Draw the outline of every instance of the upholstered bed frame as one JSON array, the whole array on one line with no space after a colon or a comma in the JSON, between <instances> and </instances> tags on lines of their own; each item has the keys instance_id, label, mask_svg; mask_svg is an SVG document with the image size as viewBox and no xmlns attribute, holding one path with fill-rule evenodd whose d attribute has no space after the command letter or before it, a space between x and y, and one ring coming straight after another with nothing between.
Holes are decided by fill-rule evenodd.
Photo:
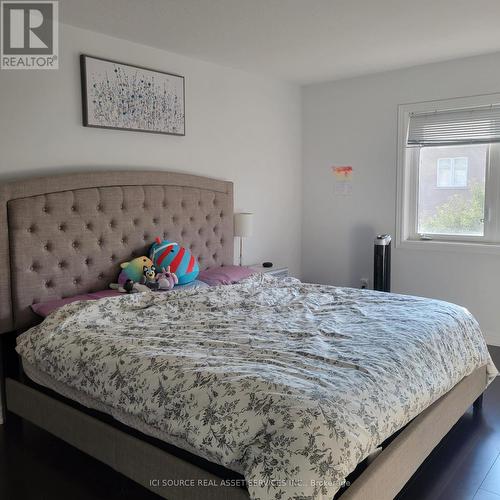
<instances>
[{"instance_id":1,"label":"upholstered bed frame","mask_svg":"<svg viewBox=\"0 0 500 500\"><path fill-rule=\"evenodd\" d=\"M116 277L118 263L134 255L142 255L156 235L182 242L198 257L201 269L233 263L233 184L229 182L176 173L140 171L113 171L63 175L19 181L0 185L0 335L4 349L3 358L13 359L12 343L6 340L39 321L29 307L34 303L102 289ZM98 415L88 413L26 382L11 368L6 376L1 376L1 422L7 410L30 421L107 464L165 498L176 499L248 499L247 490L237 486L210 487L220 479L211 469L164 449L128 430L112 425ZM389 443L341 496L342 500L390 500L394 497L432 450L474 401L478 408L487 382L484 366L469 376L415 419ZM150 481L154 478L171 479L166 488ZM178 486L187 479L193 479L196 485Z\"/></svg>"}]
</instances>

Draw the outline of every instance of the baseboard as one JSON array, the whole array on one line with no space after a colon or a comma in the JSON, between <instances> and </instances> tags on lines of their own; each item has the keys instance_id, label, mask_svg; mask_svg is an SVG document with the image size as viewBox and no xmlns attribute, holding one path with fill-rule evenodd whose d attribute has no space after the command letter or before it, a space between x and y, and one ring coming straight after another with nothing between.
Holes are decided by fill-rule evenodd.
<instances>
[{"instance_id":1,"label":"baseboard","mask_svg":"<svg viewBox=\"0 0 500 500\"><path fill-rule=\"evenodd\" d=\"M486 341L488 345L499 346L500 346L500 332L483 331Z\"/></svg>"}]
</instances>

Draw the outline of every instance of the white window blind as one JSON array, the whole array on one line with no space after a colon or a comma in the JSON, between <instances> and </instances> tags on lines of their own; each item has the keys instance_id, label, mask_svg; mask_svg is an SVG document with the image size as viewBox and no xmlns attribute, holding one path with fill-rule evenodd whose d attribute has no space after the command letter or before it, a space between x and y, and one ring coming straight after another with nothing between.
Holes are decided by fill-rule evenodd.
<instances>
[{"instance_id":1,"label":"white window blind","mask_svg":"<svg viewBox=\"0 0 500 500\"><path fill-rule=\"evenodd\" d=\"M500 142L500 105L492 105L466 109L417 113L410 113L408 130L407 145L416 147L472 144Z\"/></svg>"}]
</instances>

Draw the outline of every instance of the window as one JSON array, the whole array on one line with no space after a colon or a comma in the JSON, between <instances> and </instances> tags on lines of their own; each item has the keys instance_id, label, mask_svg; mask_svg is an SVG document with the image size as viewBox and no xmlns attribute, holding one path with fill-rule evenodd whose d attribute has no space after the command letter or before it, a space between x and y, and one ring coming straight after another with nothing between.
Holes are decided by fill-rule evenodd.
<instances>
[{"instance_id":1,"label":"window","mask_svg":"<svg viewBox=\"0 0 500 500\"><path fill-rule=\"evenodd\" d=\"M418 155L418 164L413 167L418 169L417 202L416 212L417 216L417 235L433 236L442 235L453 235L484 236L485 183L488 158L489 145L480 145L442 146L421 147L414 155ZM442 157L451 154L462 155L458 157ZM467 177L470 163L470 183Z\"/></svg>"},{"instance_id":2,"label":"window","mask_svg":"<svg viewBox=\"0 0 500 500\"><path fill-rule=\"evenodd\" d=\"M437 164L437 179L436 183L437 187L446 188L460 188L467 187L468 163L468 157L462 157L460 158L439 158Z\"/></svg>"},{"instance_id":3,"label":"window","mask_svg":"<svg viewBox=\"0 0 500 500\"><path fill-rule=\"evenodd\" d=\"M500 94L399 106L398 197L396 245L411 248L436 248L449 247L469 249L487 248L493 251L500 251Z\"/></svg>"}]
</instances>

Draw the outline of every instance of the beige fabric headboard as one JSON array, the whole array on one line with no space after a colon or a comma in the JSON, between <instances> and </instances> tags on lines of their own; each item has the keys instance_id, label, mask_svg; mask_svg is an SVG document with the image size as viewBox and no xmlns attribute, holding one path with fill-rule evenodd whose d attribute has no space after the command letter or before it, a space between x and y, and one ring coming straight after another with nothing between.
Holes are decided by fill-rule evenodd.
<instances>
[{"instance_id":1,"label":"beige fabric headboard","mask_svg":"<svg viewBox=\"0 0 500 500\"><path fill-rule=\"evenodd\" d=\"M199 261L200 269L233 264L233 184L229 182L179 173L140 171L108 171L54 176L0 184L0 333L25 328L38 321L30 308L30 304L103 289L118 276L120 262L145 254L156 236L176 241L189 248Z\"/></svg>"}]
</instances>

